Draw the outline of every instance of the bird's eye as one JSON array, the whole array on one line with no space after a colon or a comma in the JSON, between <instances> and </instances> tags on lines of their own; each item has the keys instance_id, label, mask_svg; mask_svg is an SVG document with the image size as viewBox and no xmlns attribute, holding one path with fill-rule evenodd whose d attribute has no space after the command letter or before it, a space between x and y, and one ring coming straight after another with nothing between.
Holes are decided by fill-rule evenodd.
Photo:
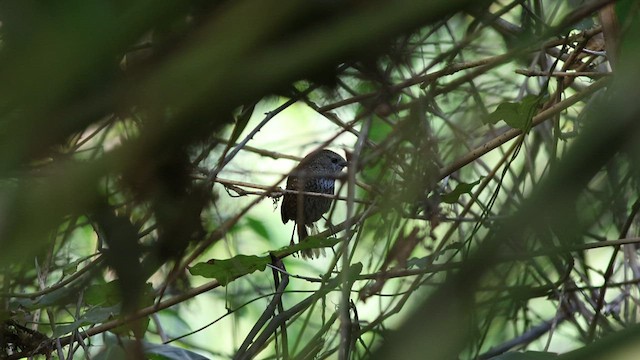
<instances>
[{"instance_id":1,"label":"bird's eye","mask_svg":"<svg viewBox=\"0 0 640 360\"><path fill-rule=\"evenodd\" d=\"M338 159L336 158L334 158L330 161L334 164L336 164L338 161Z\"/></svg>"}]
</instances>

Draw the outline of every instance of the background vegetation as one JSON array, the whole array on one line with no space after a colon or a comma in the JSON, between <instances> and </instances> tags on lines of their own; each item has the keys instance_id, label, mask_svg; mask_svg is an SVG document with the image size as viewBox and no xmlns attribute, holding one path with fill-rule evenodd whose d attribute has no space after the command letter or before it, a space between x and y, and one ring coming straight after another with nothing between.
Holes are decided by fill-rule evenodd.
<instances>
[{"instance_id":1,"label":"background vegetation","mask_svg":"<svg viewBox=\"0 0 640 360\"><path fill-rule=\"evenodd\" d=\"M0 296L0 358L174 359L253 358L553 359L632 358L638 351L639 219L640 50L637 1L522 0L518 1L314 1L284 0L207 1L12 0L0 2ZM278 208L286 175L305 154L317 148L332 148L350 160L331 211L304 246L322 248L327 256L310 262L292 256L301 246L289 246L291 224L281 225Z\"/></svg>"}]
</instances>

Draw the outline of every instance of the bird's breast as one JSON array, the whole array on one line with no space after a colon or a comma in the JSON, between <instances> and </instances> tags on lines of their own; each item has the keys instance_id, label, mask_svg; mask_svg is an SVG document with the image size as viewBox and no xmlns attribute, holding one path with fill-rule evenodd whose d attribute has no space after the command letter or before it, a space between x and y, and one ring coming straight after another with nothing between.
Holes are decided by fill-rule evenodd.
<instances>
[{"instance_id":1,"label":"bird's breast","mask_svg":"<svg viewBox=\"0 0 640 360\"><path fill-rule=\"evenodd\" d=\"M315 178L307 181L306 185L306 191L312 192L323 193L329 193L333 194L335 181L334 179L319 177L321 178Z\"/></svg>"}]
</instances>

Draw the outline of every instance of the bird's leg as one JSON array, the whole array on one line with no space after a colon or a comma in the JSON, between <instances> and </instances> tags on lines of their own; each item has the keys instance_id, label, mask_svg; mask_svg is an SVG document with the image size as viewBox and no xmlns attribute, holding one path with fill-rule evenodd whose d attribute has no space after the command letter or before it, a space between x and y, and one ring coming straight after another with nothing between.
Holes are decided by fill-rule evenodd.
<instances>
[{"instance_id":1,"label":"bird's leg","mask_svg":"<svg viewBox=\"0 0 640 360\"><path fill-rule=\"evenodd\" d=\"M297 225L298 227L297 223L294 222L294 225L293 230L291 236L290 242L290 246L293 246L295 244L294 241L294 235L296 231ZM293 255L293 257L297 257L297 253L295 252L291 255Z\"/></svg>"},{"instance_id":2,"label":"bird's leg","mask_svg":"<svg viewBox=\"0 0 640 360\"><path fill-rule=\"evenodd\" d=\"M296 231L297 222L296 224L294 221L294 226L292 230L293 230L291 235L290 242L290 246L293 246L294 244L294 235Z\"/></svg>"}]
</instances>

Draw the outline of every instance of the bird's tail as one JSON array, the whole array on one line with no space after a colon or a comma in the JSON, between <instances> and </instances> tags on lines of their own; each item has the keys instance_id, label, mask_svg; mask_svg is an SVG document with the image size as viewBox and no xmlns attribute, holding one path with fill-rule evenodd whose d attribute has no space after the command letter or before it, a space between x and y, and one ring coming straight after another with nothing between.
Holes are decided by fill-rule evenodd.
<instances>
[{"instance_id":1,"label":"bird's tail","mask_svg":"<svg viewBox=\"0 0 640 360\"><path fill-rule=\"evenodd\" d=\"M314 248L312 249L305 249L300 251L300 256L304 259L310 259L319 258L321 254L321 249ZM299 244L309 236L305 225L297 225L298 239Z\"/></svg>"}]
</instances>

